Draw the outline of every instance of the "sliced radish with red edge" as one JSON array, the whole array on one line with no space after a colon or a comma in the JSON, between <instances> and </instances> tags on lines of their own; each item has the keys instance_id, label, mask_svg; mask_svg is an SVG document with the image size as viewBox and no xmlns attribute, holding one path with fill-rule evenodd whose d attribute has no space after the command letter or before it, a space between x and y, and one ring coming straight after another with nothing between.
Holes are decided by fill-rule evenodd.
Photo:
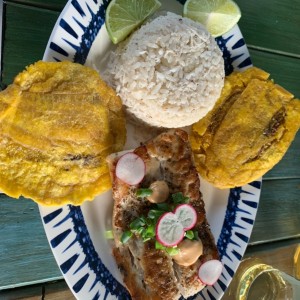
<instances>
[{"instance_id":1,"label":"sliced radish with red edge","mask_svg":"<svg viewBox=\"0 0 300 300\"><path fill-rule=\"evenodd\" d=\"M178 219L181 223L185 231L190 229L194 227L197 221L197 214L195 210L191 205L187 204L182 204L178 206L177 206L174 212Z\"/></svg>"},{"instance_id":2,"label":"sliced radish with red edge","mask_svg":"<svg viewBox=\"0 0 300 300\"><path fill-rule=\"evenodd\" d=\"M170 212L163 214L158 221L156 227L156 237L159 242L165 246L171 247L176 245L180 243L184 237L185 231L193 228L196 223L197 219L197 214L195 210L191 205L187 204L183 204L176 207L174 213Z\"/></svg>"},{"instance_id":3,"label":"sliced radish with red edge","mask_svg":"<svg viewBox=\"0 0 300 300\"><path fill-rule=\"evenodd\" d=\"M222 272L223 267L222 263L218 260L209 260L201 265L198 272L198 276L201 282L206 285L214 285L215 283L219 278Z\"/></svg>"},{"instance_id":4,"label":"sliced radish with red edge","mask_svg":"<svg viewBox=\"0 0 300 300\"><path fill-rule=\"evenodd\" d=\"M177 216L173 213L172 212L168 212L164 214L159 218L159 219L156 226L156 237L159 242L163 245L167 247L170 247L175 246L181 242L184 237L184 230L182 225L178 220Z\"/></svg>"},{"instance_id":5,"label":"sliced radish with red edge","mask_svg":"<svg viewBox=\"0 0 300 300\"><path fill-rule=\"evenodd\" d=\"M145 175L145 171L146 167L144 162L139 156L132 152L129 152L120 157L117 163L115 173L116 171L116 176L121 180L127 184L131 185L135 185L140 183L143 179Z\"/></svg>"}]
</instances>

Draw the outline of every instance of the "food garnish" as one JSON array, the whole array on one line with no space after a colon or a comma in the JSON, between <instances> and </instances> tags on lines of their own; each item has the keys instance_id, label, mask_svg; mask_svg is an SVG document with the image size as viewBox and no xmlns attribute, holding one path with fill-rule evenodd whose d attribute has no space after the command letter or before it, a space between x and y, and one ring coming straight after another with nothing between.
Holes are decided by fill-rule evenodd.
<instances>
[{"instance_id":1,"label":"food garnish","mask_svg":"<svg viewBox=\"0 0 300 300\"><path fill-rule=\"evenodd\" d=\"M174 212L168 212L162 215L158 221L156 227L156 237L159 242L163 245L169 247L178 245L184 237L186 230L191 229L195 225L197 218L196 212L191 205L184 204L177 207Z\"/></svg>"},{"instance_id":2,"label":"food garnish","mask_svg":"<svg viewBox=\"0 0 300 300\"><path fill-rule=\"evenodd\" d=\"M197 169L201 176L218 188L231 188L237 186L241 186L259 178L281 160L295 136L300 126L300 101L285 89L268 79L269 74L258 68L252 67L241 73L235 72L226 77L224 87L220 98L211 112L201 120L193 125L190 139Z\"/></svg>"},{"instance_id":3,"label":"food garnish","mask_svg":"<svg viewBox=\"0 0 300 300\"><path fill-rule=\"evenodd\" d=\"M156 11L157 11L162 4L157 0L112 0L109 4L106 11L105 22L108 33L113 43L116 44L123 40L133 31L145 21L145 19L152 15Z\"/></svg>"},{"instance_id":4,"label":"food garnish","mask_svg":"<svg viewBox=\"0 0 300 300\"><path fill-rule=\"evenodd\" d=\"M158 203L150 207L147 216L142 216L133 220L129 225L129 229L122 234L121 241L123 243L127 242L132 236L132 234L135 234L142 239L144 243L154 238L160 244L156 244L157 249L164 249L169 253L171 250L167 248L175 246L185 237L189 239L194 239L197 235L191 230L194 226L197 219L197 215L194 208L190 205L185 203L190 199L188 197L184 197L182 193L179 192L171 195L170 202ZM140 198L144 197L146 198L153 193L151 189L142 188L136 191L136 195ZM170 237L166 242L166 235L170 234L171 231L174 235L172 240L170 243ZM174 222L171 224L168 223L169 219ZM169 218L168 220L168 214L170 214ZM175 238L179 236L181 238Z\"/></svg>"},{"instance_id":5,"label":"food garnish","mask_svg":"<svg viewBox=\"0 0 300 300\"><path fill-rule=\"evenodd\" d=\"M75 205L79 205L86 200L93 200L95 196L111 188L111 182L108 167L106 161L106 156L114 152L121 150L124 145L126 136L125 121L121 101L113 89L103 82L96 71L88 67L69 62L44 62L40 61L28 67L17 76L12 84L0 94L0 189L8 195L17 198L22 195L44 205L61 205L69 203Z\"/></svg>"},{"instance_id":6,"label":"food garnish","mask_svg":"<svg viewBox=\"0 0 300 300\"><path fill-rule=\"evenodd\" d=\"M112 230L108 230L106 231L105 231L104 235L106 239L113 239L114 238L113 233L113 231Z\"/></svg>"},{"instance_id":7,"label":"food garnish","mask_svg":"<svg viewBox=\"0 0 300 300\"><path fill-rule=\"evenodd\" d=\"M145 166L144 162L139 156L132 152L129 152L120 157L117 163L116 168L116 176L121 180L130 185L135 185L141 182L145 175Z\"/></svg>"},{"instance_id":8,"label":"food garnish","mask_svg":"<svg viewBox=\"0 0 300 300\"><path fill-rule=\"evenodd\" d=\"M204 25L213 37L217 37L222 35L229 31L233 26L237 24L241 16L241 12L238 6L234 1L230 0L216 0L212 1L206 0L187 0L184 6L183 15Z\"/></svg>"},{"instance_id":9,"label":"food garnish","mask_svg":"<svg viewBox=\"0 0 300 300\"><path fill-rule=\"evenodd\" d=\"M198 275L200 280L205 284L208 285L214 285L215 283L219 278L222 272L223 267L222 263L218 260L209 260L201 265L199 269Z\"/></svg>"},{"instance_id":10,"label":"food garnish","mask_svg":"<svg viewBox=\"0 0 300 300\"><path fill-rule=\"evenodd\" d=\"M153 191L152 189L148 188L139 188L136 193L137 197L141 198L146 197L148 197L152 195Z\"/></svg>"}]
</instances>

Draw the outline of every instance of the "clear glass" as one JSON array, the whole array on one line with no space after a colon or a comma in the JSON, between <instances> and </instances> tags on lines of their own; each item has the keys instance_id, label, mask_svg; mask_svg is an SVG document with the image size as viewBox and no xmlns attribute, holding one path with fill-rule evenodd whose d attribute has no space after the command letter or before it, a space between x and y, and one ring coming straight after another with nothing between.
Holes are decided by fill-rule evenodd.
<instances>
[{"instance_id":1,"label":"clear glass","mask_svg":"<svg viewBox=\"0 0 300 300\"><path fill-rule=\"evenodd\" d=\"M255 264L248 269L242 276L240 280L238 285L236 299L243 300L257 300L261 299L266 300L293 300L300 299L300 282L294 278L268 265L264 264Z\"/></svg>"},{"instance_id":2,"label":"clear glass","mask_svg":"<svg viewBox=\"0 0 300 300\"><path fill-rule=\"evenodd\" d=\"M239 267L233 280L225 294L222 300L300 300L300 282L297 278L299 271L299 261L294 255L294 264L295 270L294 277L271 266L260 259L256 258L250 258L243 260Z\"/></svg>"}]
</instances>

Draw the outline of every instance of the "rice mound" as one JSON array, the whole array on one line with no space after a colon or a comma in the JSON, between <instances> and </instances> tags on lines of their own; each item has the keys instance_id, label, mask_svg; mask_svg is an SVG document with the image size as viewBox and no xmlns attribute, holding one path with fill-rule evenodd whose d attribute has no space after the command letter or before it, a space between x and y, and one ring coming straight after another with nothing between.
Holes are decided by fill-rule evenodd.
<instances>
[{"instance_id":1,"label":"rice mound","mask_svg":"<svg viewBox=\"0 0 300 300\"><path fill-rule=\"evenodd\" d=\"M191 125L206 115L213 107L220 95L224 82L224 63L221 52L214 39L203 26L187 18L169 12L165 15L158 17L144 25L136 31L111 54L106 70L103 75L105 80L116 89L129 113L150 125L158 127L173 128Z\"/></svg>"}]
</instances>

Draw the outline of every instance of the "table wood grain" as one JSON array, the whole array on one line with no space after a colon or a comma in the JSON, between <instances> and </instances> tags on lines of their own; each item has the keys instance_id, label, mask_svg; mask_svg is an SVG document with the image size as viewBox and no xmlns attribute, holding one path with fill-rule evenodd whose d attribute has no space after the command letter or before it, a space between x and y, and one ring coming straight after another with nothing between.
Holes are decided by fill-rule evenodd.
<instances>
[{"instance_id":1,"label":"table wood grain","mask_svg":"<svg viewBox=\"0 0 300 300\"><path fill-rule=\"evenodd\" d=\"M0 194L0 299L74 299L63 280L58 267L53 257L44 232L40 218L37 205L31 201L25 199L15 200ZM252 60L255 65L268 71L276 82L292 92L296 97L300 98L300 36L299 32L300 24L300 0L270 0L258 1L236 0L242 11L242 17L239 23L242 32L249 48ZM300 132L281 162L264 177L261 197L256 221L247 252L255 253L256 249L263 247L267 251L279 243L286 244L300 239L300 220L299 216L300 206ZM14 77L28 65L42 58L48 39L59 14L66 2L65 0L54 0L50 1L38 0L12 0L4 2L4 23L1 86L4 87L11 83Z\"/></svg>"}]
</instances>

